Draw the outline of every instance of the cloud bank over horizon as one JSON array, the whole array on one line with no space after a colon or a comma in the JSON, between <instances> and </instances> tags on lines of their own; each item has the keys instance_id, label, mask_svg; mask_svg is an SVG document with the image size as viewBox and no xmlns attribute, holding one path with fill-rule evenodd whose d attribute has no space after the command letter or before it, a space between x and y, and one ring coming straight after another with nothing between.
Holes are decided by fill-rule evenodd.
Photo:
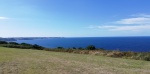
<instances>
[{"instance_id":1,"label":"cloud bank over horizon","mask_svg":"<svg viewBox=\"0 0 150 74\"><path fill-rule=\"evenodd\" d=\"M111 23L108 24L110 25L106 25L94 26L89 26L89 28L94 28L107 30L112 31L138 31L136 32L141 31L146 31L150 29L150 15L146 14L141 14L143 15L140 14L138 15L137 15L133 17L122 19L119 20Z\"/></svg>"}]
</instances>

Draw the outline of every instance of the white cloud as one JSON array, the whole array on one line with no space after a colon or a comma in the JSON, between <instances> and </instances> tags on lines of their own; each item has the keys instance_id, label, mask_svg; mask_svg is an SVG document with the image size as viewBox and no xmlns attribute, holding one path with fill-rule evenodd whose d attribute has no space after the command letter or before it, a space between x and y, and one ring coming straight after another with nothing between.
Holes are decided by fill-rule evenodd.
<instances>
[{"instance_id":1,"label":"white cloud","mask_svg":"<svg viewBox=\"0 0 150 74\"><path fill-rule=\"evenodd\" d=\"M87 28L92 28L105 30L114 31L143 31L150 30L150 15L142 14L138 14L140 15L137 15L131 18L127 18L119 20L120 21L115 21L115 23L111 23L111 25L110 25L106 24L108 25L96 26L90 26Z\"/></svg>"},{"instance_id":2,"label":"white cloud","mask_svg":"<svg viewBox=\"0 0 150 74\"><path fill-rule=\"evenodd\" d=\"M122 19L118 21L116 21L116 24L128 24L126 25L133 24L137 25L146 24L150 24L150 17L134 17L136 18L132 18Z\"/></svg>"},{"instance_id":3,"label":"white cloud","mask_svg":"<svg viewBox=\"0 0 150 74\"><path fill-rule=\"evenodd\" d=\"M4 17L0 17L0 20L5 20L10 18Z\"/></svg>"},{"instance_id":4,"label":"white cloud","mask_svg":"<svg viewBox=\"0 0 150 74\"><path fill-rule=\"evenodd\" d=\"M135 26L97 26L97 28L102 29L104 29L112 31L136 31L149 30L150 29L150 25L139 25Z\"/></svg>"}]
</instances>

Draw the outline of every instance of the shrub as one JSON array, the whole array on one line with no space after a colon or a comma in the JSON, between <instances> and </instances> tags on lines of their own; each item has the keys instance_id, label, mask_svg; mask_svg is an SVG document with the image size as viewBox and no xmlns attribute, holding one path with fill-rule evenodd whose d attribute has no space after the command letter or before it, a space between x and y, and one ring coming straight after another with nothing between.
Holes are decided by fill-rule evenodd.
<instances>
[{"instance_id":1,"label":"shrub","mask_svg":"<svg viewBox=\"0 0 150 74\"><path fill-rule=\"evenodd\" d=\"M9 42L9 44L18 45L20 45L18 43L14 42Z\"/></svg>"},{"instance_id":2,"label":"shrub","mask_svg":"<svg viewBox=\"0 0 150 74\"><path fill-rule=\"evenodd\" d=\"M8 42L4 41L0 41L0 44L8 44Z\"/></svg>"},{"instance_id":3,"label":"shrub","mask_svg":"<svg viewBox=\"0 0 150 74\"><path fill-rule=\"evenodd\" d=\"M57 49L65 49L62 47L57 47Z\"/></svg>"},{"instance_id":4,"label":"shrub","mask_svg":"<svg viewBox=\"0 0 150 74\"><path fill-rule=\"evenodd\" d=\"M71 49L68 49L64 51L67 52L71 53L75 50Z\"/></svg>"},{"instance_id":5,"label":"shrub","mask_svg":"<svg viewBox=\"0 0 150 74\"><path fill-rule=\"evenodd\" d=\"M89 47L88 45L86 49L89 50L95 50L97 48L93 45L89 45Z\"/></svg>"},{"instance_id":6,"label":"shrub","mask_svg":"<svg viewBox=\"0 0 150 74\"><path fill-rule=\"evenodd\" d=\"M73 49L76 49L76 47L73 47Z\"/></svg>"},{"instance_id":7,"label":"shrub","mask_svg":"<svg viewBox=\"0 0 150 74\"><path fill-rule=\"evenodd\" d=\"M36 44L35 44L31 47L33 47L33 49L43 50L45 48Z\"/></svg>"},{"instance_id":8,"label":"shrub","mask_svg":"<svg viewBox=\"0 0 150 74\"><path fill-rule=\"evenodd\" d=\"M23 43L19 44L25 46L33 46L31 44Z\"/></svg>"},{"instance_id":9,"label":"shrub","mask_svg":"<svg viewBox=\"0 0 150 74\"><path fill-rule=\"evenodd\" d=\"M145 55L144 60L149 61L150 61L150 54L146 56Z\"/></svg>"}]
</instances>

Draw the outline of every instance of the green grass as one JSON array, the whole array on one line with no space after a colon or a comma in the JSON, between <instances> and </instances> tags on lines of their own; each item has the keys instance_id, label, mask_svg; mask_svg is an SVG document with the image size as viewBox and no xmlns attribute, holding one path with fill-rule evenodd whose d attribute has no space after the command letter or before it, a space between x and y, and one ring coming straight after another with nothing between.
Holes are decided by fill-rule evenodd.
<instances>
[{"instance_id":1,"label":"green grass","mask_svg":"<svg viewBox=\"0 0 150 74\"><path fill-rule=\"evenodd\" d=\"M57 52L38 50L24 49L6 48L0 47L0 74L150 74L150 62L146 61L136 60L129 59L115 58L101 56L89 55L81 54L77 54L61 52Z\"/></svg>"}]
</instances>

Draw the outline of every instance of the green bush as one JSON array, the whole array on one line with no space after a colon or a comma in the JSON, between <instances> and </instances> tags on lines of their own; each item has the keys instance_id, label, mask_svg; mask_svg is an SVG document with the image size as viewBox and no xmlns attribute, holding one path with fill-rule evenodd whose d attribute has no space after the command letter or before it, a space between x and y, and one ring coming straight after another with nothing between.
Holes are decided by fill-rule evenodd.
<instances>
[{"instance_id":1,"label":"green bush","mask_svg":"<svg viewBox=\"0 0 150 74\"><path fill-rule=\"evenodd\" d=\"M0 44L8 44L8 42L4 41L0 41Z\"/></svg>"},{"instance_id":2,"label":"green bush","mask_svg":"<svg viewBox=\"0 0 150 74\"><path fill-rule=\"evenodd\" d=\"M150 61L150 55L148 55L144 57L144 60L149 61Z\"/></svg>"},{"instance_id":3,"label":"green bush","mask_svg":"<svg viewBox=\"0 0 150 74\"><path fill-rule=\"evenodd\" d=\"M14 42L9 42L9 44L20 45L18 43Z\"/></svg>"},{"instance_id":4,"label":"green bush","mask_svg":"<svg viewBox=\"0 0 150 74\"><path fill-rule=\"evenodd\" d=\"M71 48L74 49L76 49L76 47Z\"/></svg>"},{"instance_id":5,"label":"green bush","mask_svg":"<svg viewBox=\"0 0 150 74\"><path fill-rule=\"evenodd\" d=\"M65 49L62 47L57 47L57 49Z\"/></svg>"},{"instance_id":6,"label":"green bush","mask_svg":"<svg viewBox=\"0 0 150 74\"><path fill-rule=\"evenodd\" d=\"M89 50L95 50L97 48L93 45L89 45L89 47L88 45L86 49Z\"/></svg>"},{"instance_id":7,"label":"green bush","mask_svg":"<svg viewBox=\"0 0 150 74\"><path fill-rule=\"evenodd\" d=\"M36 44L35 44L33 45L32 46L33 49L43 50L45 48Z\"/></svg>"}]
</instances>

